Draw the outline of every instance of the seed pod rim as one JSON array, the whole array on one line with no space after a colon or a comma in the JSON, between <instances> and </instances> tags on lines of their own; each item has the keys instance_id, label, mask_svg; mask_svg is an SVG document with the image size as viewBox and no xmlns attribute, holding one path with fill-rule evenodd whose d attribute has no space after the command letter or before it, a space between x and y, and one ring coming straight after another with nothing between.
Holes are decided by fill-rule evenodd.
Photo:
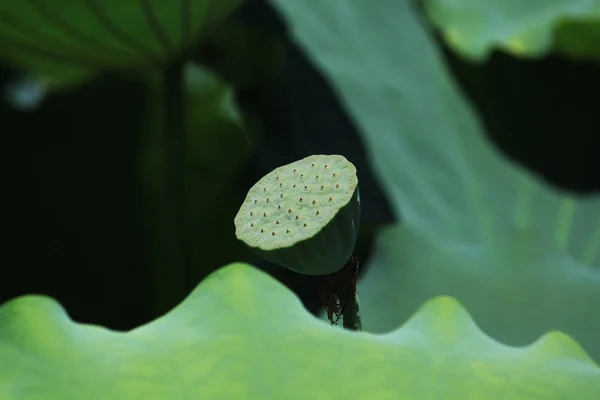
<instances>
[{"instance_id":1,"label":"seed pod rim","mask_svg":"<svg viewBox=\"0 0 600 400\"><path fill-rule=\"evenodd\" d=\"M356 173L356 167L342 155L332 154L333 155L318 154L309 156L285 165L278 167L266 174L250 188L234 220L236 238L252 249L269 252L294 246L299 243L310 239L316 235L332 221L340 211L349 204L358 188L358 179ZM336 166L341 165L343 173L336 180L344 188L335 194L335 203L321 209L326 210L315 223L311 219L311 226L303 227L304 231L298 233L289 239L277 237L273 239L269 233L257 231L249 234L248 225L250 216L245 215L250 213L257 198L265 199L269 197L262 198L257 194L266 187L269 191L278 182L292 185L291 180L274 180L278 177L288 177L291 171L306 171L314 163L319 168L323 168L327 165L333 166L329 171L339 171ZM272 206L275 207L276 197ZM261 234L266 235L261 238Z\"/></svg>"}]
</instances>

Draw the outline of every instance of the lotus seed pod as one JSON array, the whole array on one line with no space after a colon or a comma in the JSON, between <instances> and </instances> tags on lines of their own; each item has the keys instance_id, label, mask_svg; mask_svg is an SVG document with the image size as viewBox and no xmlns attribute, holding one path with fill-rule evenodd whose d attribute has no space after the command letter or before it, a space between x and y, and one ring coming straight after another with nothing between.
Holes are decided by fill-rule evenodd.
<instances>
[{"instance_id":1,"label":"lotus seed pod","mask_svg":"<svg viewBox=\"0 0 600 400\"><path fill-rule=\"evenodd\" d=\"M299 273L310 275L327 275L339 271L351 258L357 237L360 220L360 199L355 166L341 155L313 155L306 158L278 168L267 174L250 189L235 219L236 237L258 255L274 263Z\"/></svg>"}]
</instances>

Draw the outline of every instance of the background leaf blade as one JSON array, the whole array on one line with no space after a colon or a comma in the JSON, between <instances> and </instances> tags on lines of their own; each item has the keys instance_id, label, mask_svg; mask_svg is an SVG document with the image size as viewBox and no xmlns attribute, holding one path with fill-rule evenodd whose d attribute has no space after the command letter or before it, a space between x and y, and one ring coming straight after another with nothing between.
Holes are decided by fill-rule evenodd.
<instances>
[{"instance_id":1,"label":"background leaf blade","mask_svg":"<svg viewBox=\"0 0 600 400\"><path fill-rule=\"evenodd\" d=\"M306 2L273 1L289 20L296 38L326 75L361 130L370 158L409 234L388 236L359 287L366 330L388 331L407 319L416 306L431 296L449 294L470 305L477 322L485 321L485 331L500 341L522 345L550 329L561 328L578 339L595 358L600 359L600 347L595 339L600 333L593 314L600 305L600 274L589 267L600 264L597 235L600 224L600 200L598 196L580 197L552 188L525 169L511 162L492 147L474 110L449 75L431 33L410 1L387 1L377 5ZM492 304L486 301L489 291L496 293ZM429 245L417 244L413 235L424 239Z\"/></svg>"}]
</instances>

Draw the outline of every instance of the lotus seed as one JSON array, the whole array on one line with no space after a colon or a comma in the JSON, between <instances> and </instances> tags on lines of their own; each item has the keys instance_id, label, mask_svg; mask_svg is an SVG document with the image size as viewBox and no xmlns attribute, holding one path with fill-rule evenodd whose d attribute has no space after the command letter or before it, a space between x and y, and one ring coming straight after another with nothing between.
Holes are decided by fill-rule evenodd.
<instances>
[{"instance_id":1,"label":"lotus seed","mask_svg":"<svg viewBox=\"0 0 600 400\"><path fill-rule=\"evenodd\" d=\"M303 227L307 227L307 223L305 223L304 222Z\"/></svg>"},{"instance_id":2,"label":"lotus seed","mask_svg":"<svg viewBox=\"0 0 600 400\"><path fill-rule=\"evenodd\" d=\"M304 176L304 174L301 174L300 177L303 178Z\"/></svg>"},{"instance_id":3,"label":"lotus seed","mask_svg":"<svg viewBox=\"0 0 600 400\"><path fill-rule=\"evenodd\" d=\"M316 200L312 200L311 204L314 205L316 204Z\"/></svg>"},{"instance_id":4,"label":"lotus seed","mask_svg":"<svg viewBox=\"0 0 600 400\"><path fill-rule=\"evenodd\" d=\"M303 200L303 199L301 196L299 199L299 202L302 202Z\"/></svg>"},{"instance_id":5,"label":"lotus seed","mask_svg":"<svg viewBox=\"0 0 600 400\"><path fill-rule=\"evenodd\" d=\"M277 207L279 211L281 209L281 205L279 205Z\"/></svg>"},{"instance_id":6,"label":"lotus seed","mask_svg":"<svg viewBox=\"0 0 600 400\"><path fill-rule=\"evenodd\" d=\"M256 224L252 223L251 222L250 227L254 227L254 225Z\"/></svg>"},{"instance_id":7,"label":"lotus seed","mask_svg":"<svg viewBox=\"0 0 600 400\"><path fill-rule=\"evenodd\" d=\"M280 178L279 176L278 176L274 179L278 181Z\"/></svg>"},{"instance_id":8,"label":"lotus seed","mask_svg":"<svg viewBox=\"0 0 600 400\"><path fill-rule=\"evenodd\" d=\"M334 178L338 175L335 173L333 173L332 176Z\"/></svg>"},{"instance_id":9,"label":"lotus seed","mask_svg":"<svg viewBox=\"0 0 600 400\"><path fill-rule=\"evenodd\" d=\"M292 213L292 209L290 207L288 210L288 214L291 214Z\"/></svg>"},{"instance_id":10,"label":"lotus seed","mask_svg":"<svg viewBox=\"0 0 600 400\"><path fill-rule=\"evenodd\" d=\"M340 185L338 184L336 184L335 187L335 189L339 189Z\"/></svg>"},{"instance_id":11,"label":"lotus seed","mask_svg":"<svg viewBox=\"0 0 600 400\"><path fill-rule=\"evenodd\" d=\"M290 232L289 229L286 229L286 233L289 233Z\"/></svg>"},{"instance_id":12,"label":"lotus seed","mask_svg":"<svg viewBox=\"0 0 600 400\"><path fill-rule=\"evenodd\" d=\"M298 220L299 218L299 217L297 214L295 217L295 220Z\"/></svg>"},{"instance_id":13,"label":"lotus seed","mask_svg":"<svg viewBox=\"0 0 600 400\"><path fill-rule=\"evenodd\" d=\"M270 203L270 198L266 198L266 202L267 204Z\"/></svg>"},{"instance_id":14,"label":"lotus seed","mask_svg":"<svg viewBox=\"0 0 600 400\"><path fill-rule=\"evenodd\" d=\"M254 212L252 210L250 213L250 216L254 216Z\"/></svg>"},{"instance_id":15,"label":"lotus seed","mask_svg":"<svg viewBox=\"0 0 600 400\"><path fill-rule=\"evenodd\" d=\"M276 220L276 224L280 224L280 221L278 220Z\"/></svg>"},{"instance_id":16,"label":"lotus seed","mask_svg":"<svg viewBox=\"0 0 600 400\"><path fill-rule=\"evenodd\" d=\"M260 229L260 232L263 233L264 233L264 229Z\"/></svg>"},{"instance_id":17,"label":"lotus seed","mask_svg":"<svg viewBox=\"0 0 600 400\"><path fill-rule=\"evenodd\" d=\"M267 217L267 213L265 213L267 212L263 213L263 217Z\"/></svg>"},{"instance_id":18,"label":"lotus seed","mask_svg":"<svg viewBox=\"0 0 600 400\"><path fill-rule=\"evenodd\" d=\"M314 162L313 164L312 162L311 167L313 167L314 169L315 165Z\"/></svg>"},{"instance_id":19,"label":"lotus seed","mask_svg":"<svg viewBox=\"0 0 600 400\"><path fill-rule=\"evenodd\" d=\"M321 185L320 188L320 190L324 190L324 185Z\"/></svg>"},{"instance_id":20,"label":"lotus seed","mask_svg":"<svg viewBox=\"0 0 600 400\"><path fill-rule=\"evenodd\" d=\"M276 233L274 232L272 232L272 236L275 236Z\"/></svg>"},{"instance_id":21,"label":"lotus seed","mask_svg":"<svg viewBox=\"0 0 600 400\"><path fill-rule=\"evenodd\" d=\"M296 173L297 170L295 169L293 169L293 173Z\"/></svg>"},{"instance_id":22,"label":"lotus seed","mask_svg":"<svg viewBox=\"0 0 600 400\"><path fill-rule=\"evenodd\" d=\"M293 186L294 190L297 186L295 183Z\"/></svg>"},{"instance_id":23,"label":"lotus seed","mask_svg":"<svg viewBox=\"0 0 600 400\"><path fill-rule=\"evenodd\" d=\"M326 163L324 166L324 169L328 169L328 165Z\"/></svg>"},{"instance_id":24,"label":"lotus seed","mask_svg":"<svg viewBox=\"0 0 600 400\"><path fill-rule=\"evenodd\" d=\"M282 192L279 197L282 198L284 197L284 195Z\"/></svg>"},{"instance_id":25,"label":"lotus seed","mask_svg":"<svg viewBox=\"0 0 600 400\"><path fill-rule=\"evenodd\" d=\"M307 191L308 190L308 186L304 186L304 190Z\"/></svg>"},{"instance_id":26,"label":"lotus seed","mask_svg":"<svg viewBox=\"0 0 600 400\"><path fill-rule=\"evenodd\" d=\"M258 202L258 201L256 198L254 201L254 204L257 204Z\"/></svg>"},{"instance_id":27,"label":"lotus seed","mask_svg":"<svg viewBox=\"0 0 600 400\"><path fill-rule=\"evenodd\" d=\"M328 202L332 202L333 200L333 198L331 197L329 197Z\"/></svg>"},{"instance_id":28,"label":"lotus seed","mask_svg":"<svg viewBox=\"0 0 600 400\"><path fill-rule=\"evenodd\" d=\"M319 215L320 213L320 212L318 209L315 213L315 215Z\"/></svg>"}]
</instances>

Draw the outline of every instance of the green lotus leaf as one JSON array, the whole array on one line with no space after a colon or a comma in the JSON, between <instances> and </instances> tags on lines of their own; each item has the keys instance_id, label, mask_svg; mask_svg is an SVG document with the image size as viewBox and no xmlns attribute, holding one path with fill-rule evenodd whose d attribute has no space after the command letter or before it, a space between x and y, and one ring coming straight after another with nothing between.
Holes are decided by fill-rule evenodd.
<instances>
[{"instance_id":1,"label":"green lotus leaf","mask_svg":"<svg viewBox=\"0 0 600 400\"><path fill-rule=\"evenodd\" d=\"M424 5L430 18L441 31L444 37L453 48L465 56L480 61L484 60L495 46L516 56L529 57L541 57L554 49L579 58L598 56L597 41L600 24L600 0L490 0L486 1L472 0L425 0Z\"/></svg>"},{"instance_id":2,"label":"green lotus leaf","mask_svg":"<svg viewBox=\"0 0 600 400\"><path fill-rule=\"evenodd\" d=\"M556 329L569 333L594 357L600 357L598 340L600 329L600 321L597 317L597 308L600 303L600 277L597 272L583 267L555 249L539 243L530 231L507 231L505 235L499 235L494 246L465 245L433 238L424 232L407 227L386 229L381 236L369 270L359 286L364 325L372 332L387 332L395 328L398 322L409 316L428 298L444 293L456 296L469 310L481 328L503 342L513 345L524 345L535 340L540 333ZM394 264L398 268L388 268ZM383 307L392 303L393 307Z\"/></svg>"},{"instance_id":3,"label":"green lotus leaf","mask_svg":"<svg viewBox=\"0 0 600 400\"><path fill-rule=\"evenodd\" d=\"M589 59L596 60L600 60L600 50L597 45L600 40L600 18L592 20L570 21L558 25L555 31L554 44L554 48L557 52L568 55L572 58L579 60L585 60Z\"/></svg>"},{"instance_id":4,"label":"green lotus leaf","mask_svg":"<svg viewBox=\"0 0 600 400\"><path fill-rule=\"evenodd\" d=\"M511 399L565 399L592 400L600 397L600 370L573 340L559 332L548 333L530 346L517 349L503 346L483 334L458 302L450 297L439 297L428 302L401 328L387 335L356 333L334 328L310 315L290 291L265 273L245 264L232 264L212 274L177 307L159 319L128 332L117 332L72 321L55 300L41 296L26 296L12 300L0 307L0 396L3 400L156 399L366 399Z\"/></svg>"},{"instance_id":5,"label":"green lotus leaf","mask_svg":"<svg viewBox=\"0 0 600 400\"><path fill-rule=\"evenodd\" d=\"M107 69L137 69L144 68L157 69L179 55L204 34L207 28L224 20L244 0L175 0L171 1L155 0L38 0L34 1L6 0L0 2L0 47L2 51L0 57L45 79L70 82L70 75L81 76Z\"/></svg>"},{"instance_id":6,"label":"green lotus leaf","mask_svg":"<svg viewBox=\"0 0 600 400\"><path fill-rule=\"evenodd\" d=\"M600 197L580 197L555 189L501 155L488 141L480 121L447 72L433 38L410 1L357 2L346 6L341 14L336 2L278 0L274 2L288 19L295 37L327 77L361 130L372 164L397 212L402 215L406 232L396 228L381 236L375 260L359 285L364 329L379 332L388 330L406 320L423 300L435 295L451 295L468 306L478 323L493 337L511 344L525 344L550 329L562 329L581 343L596 360L600 360L600 327L597 316L600 301Z\"/></svg>"}]
</instances>

